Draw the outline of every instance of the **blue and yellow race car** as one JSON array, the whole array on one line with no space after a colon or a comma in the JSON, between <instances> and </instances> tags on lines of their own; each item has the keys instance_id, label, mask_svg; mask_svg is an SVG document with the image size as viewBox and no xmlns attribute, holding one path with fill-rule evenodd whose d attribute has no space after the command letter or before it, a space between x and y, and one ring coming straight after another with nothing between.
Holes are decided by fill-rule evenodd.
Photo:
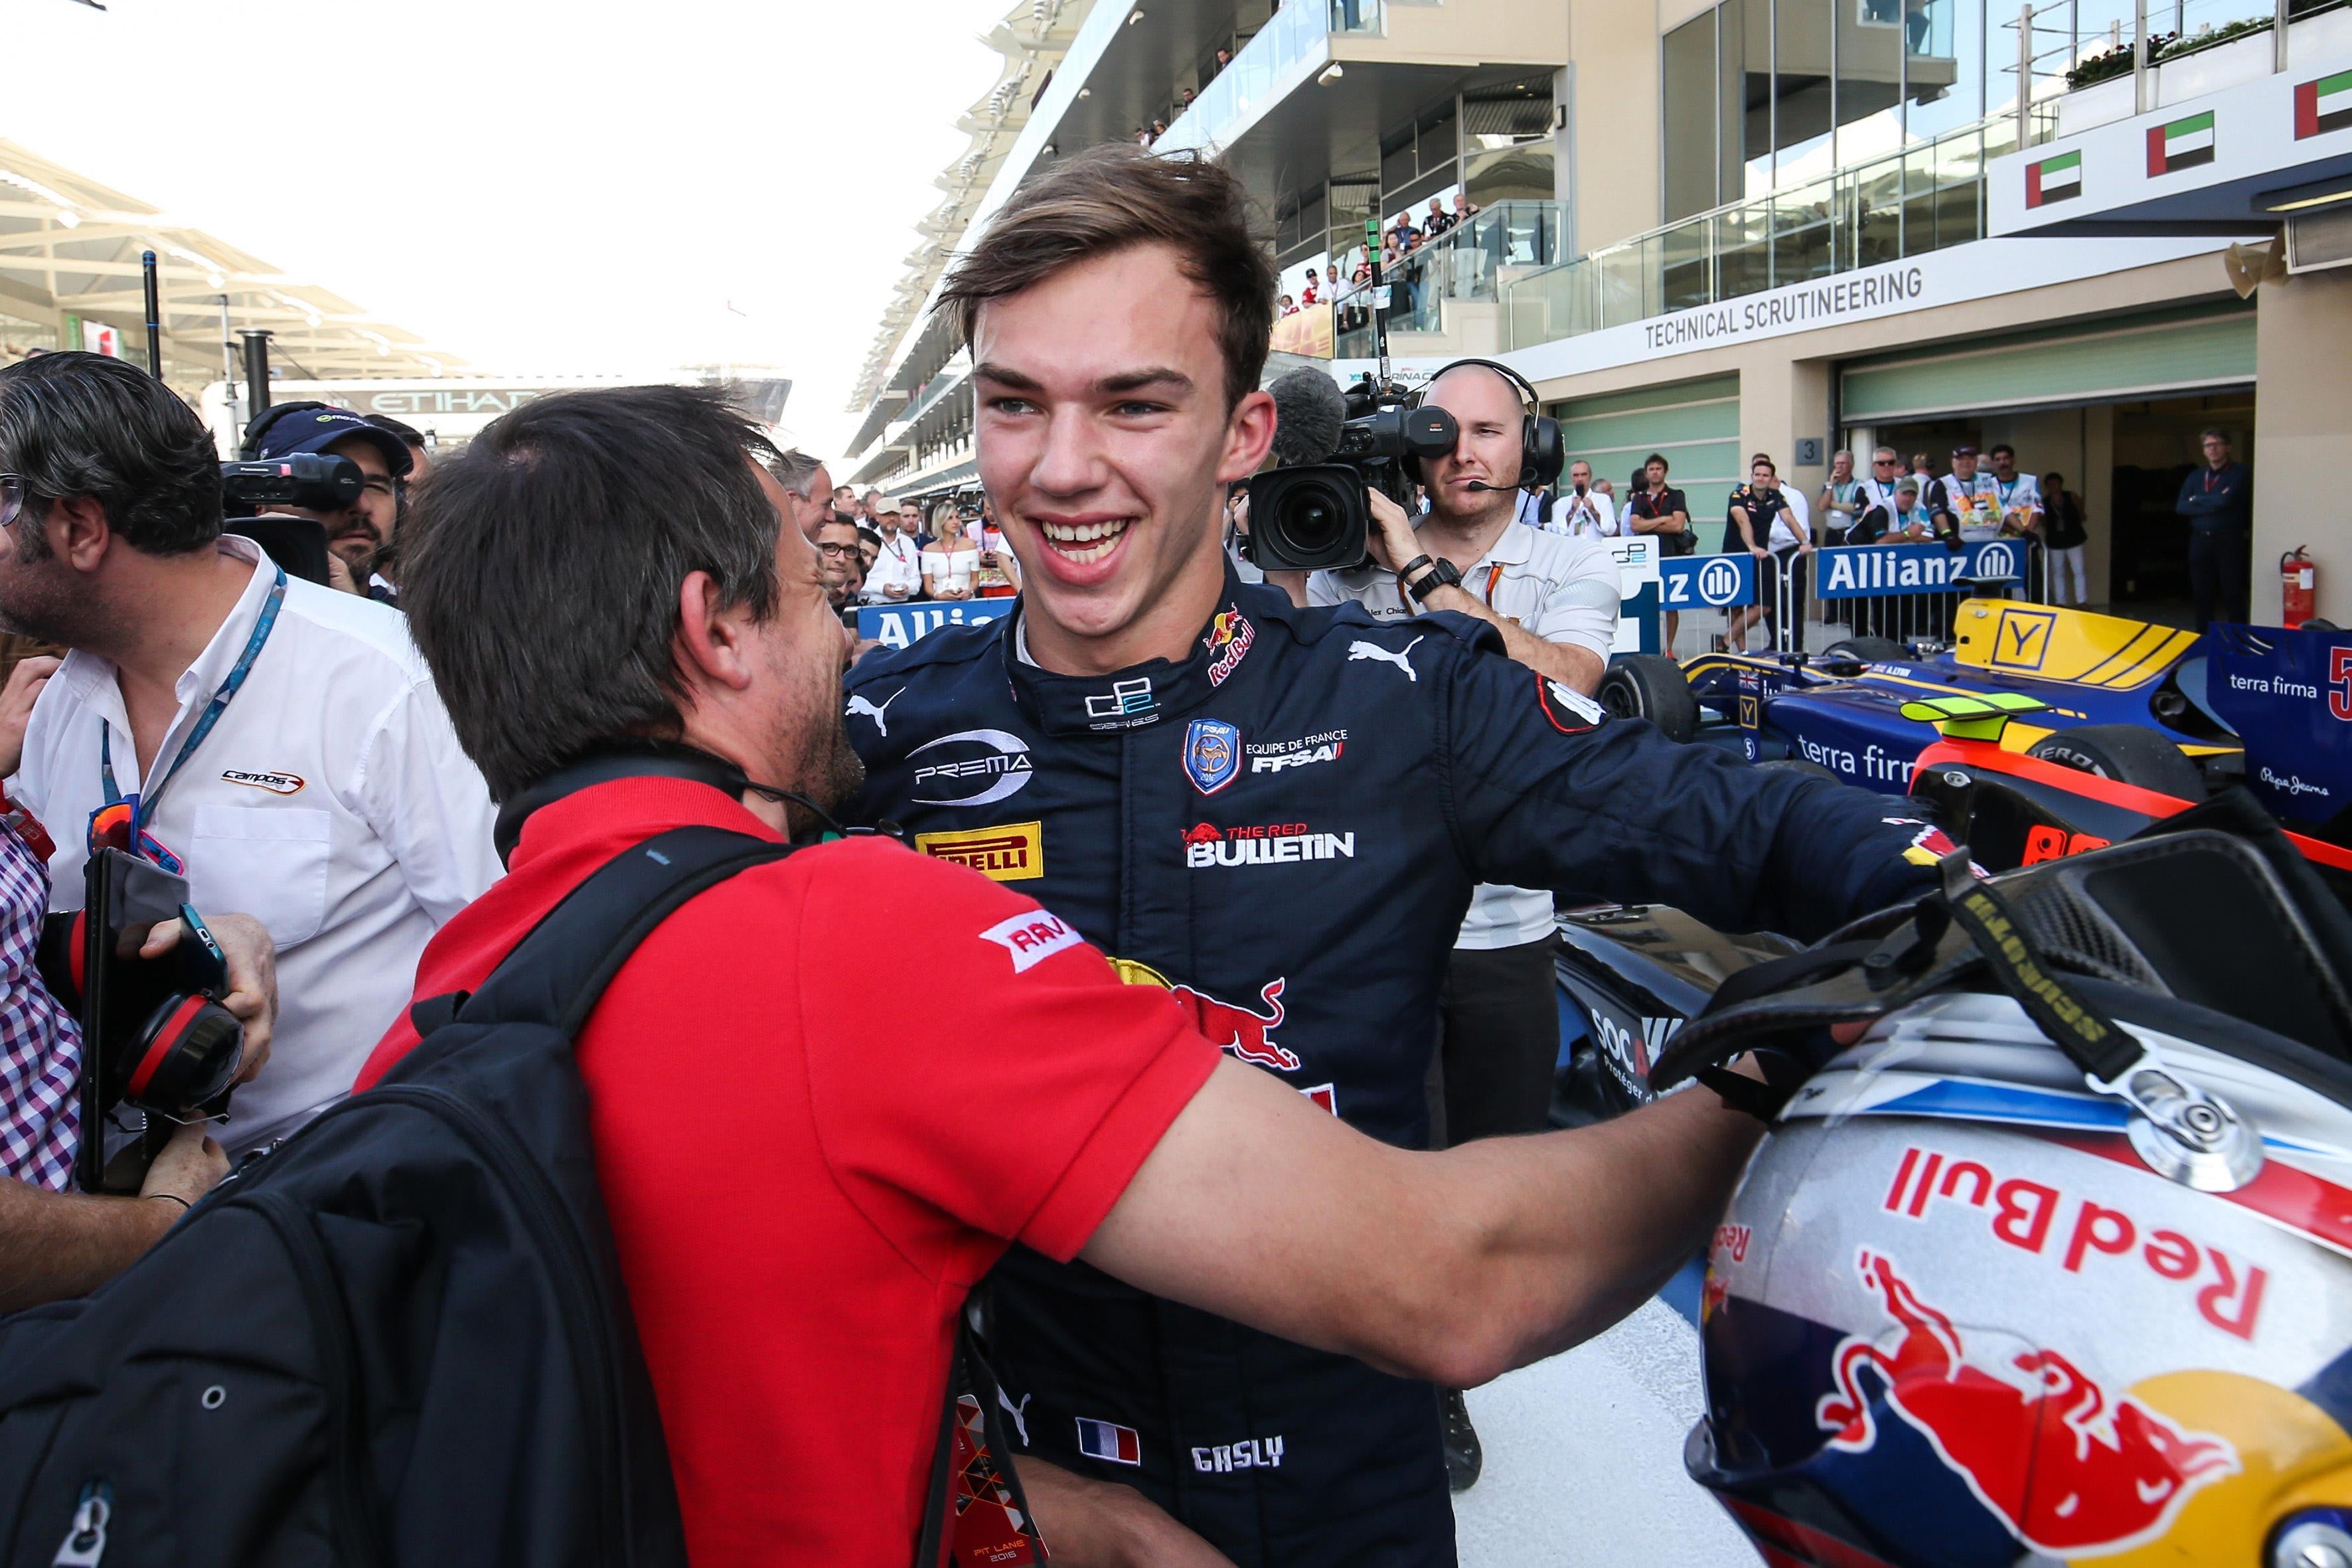
<instances>
[{"instance_id":1,"label":"blue and yellow race car","mask_svg":"<svg viewBox=\"0 0 2352 1568\"><path fill-rule=\"evenodd\" d=\"M1952 646L1927 653L1882 638L1847 637L1816 655L1710 654L1677 664L1655 656L1622 659L1605 677L1599 698L1614 713L1649 718L1674 738L1737 748L1751 761L1821 771L1853 784L1892 795L1909 793L1919 754L1939 737L1933 724L1902 711L1926 699L1999 692L2032 698L2041 708L2007 723L1999 742L2007 750L2117 781L2192 799L2242 767L2242 744L2208 698L2205 641L2193 633L2084 611L1990 599L1968 599L1955 610Z\"/></svg>"}]
</instances>

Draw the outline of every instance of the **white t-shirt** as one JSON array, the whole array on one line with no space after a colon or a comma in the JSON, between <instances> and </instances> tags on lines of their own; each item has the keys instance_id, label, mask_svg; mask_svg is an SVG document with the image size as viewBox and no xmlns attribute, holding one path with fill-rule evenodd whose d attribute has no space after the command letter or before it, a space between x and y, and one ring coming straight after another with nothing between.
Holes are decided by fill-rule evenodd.
<instances>
[{"instance_id":1,"label":"white t-shirt","mask_svg":"<svg viewBox=\"0 0 2352 1568\"><path fill-rule=\"evenodd\" d=\"M2036 478L2031 474L2020 473L2005 486L1995 475L1990 478L1995 500L2002 519L2021 530L2042 507Z\"/></svg>"},{"instance_id":2,"label":"white t-shirt","mask_svg":"<svg viewBox=\"0 0 2352 1568\"><path fill-rule=\"evenodd\" d=\"M1612 498L1596 490L1579 498L1570 489L1561 491L1553 506L1551 519L1542 526L1545 531L1581 538L1613 537L1621 531Z\"/></svg>"},{"instance_id":3,"label":"white t-shirt","mask_svg":"<svg viewBox=\"0 0 2352 1568\"><path fill-rule=\"evenodd\" d=\"M1622 602L1621 571L1609 549L1596 539L1540 531L1515 521L1507 525L1479 561L1462 574L1462 588L1499 615L1544 640L1583 647L1605 661L1611 654ZM1455 945L1486 951L1546 940L1557 928L1550 891L1482 884L1475 892ZM1401 620L1412 616L1392 574L1375 564L1344 573L1317 572L1308 578L1307 594L1311 605L1359 604L1378 620Z\"/></svg>"},{"instance_id":4,"label":"white t-shirt","mask_svg":"<svg viewBox=\"0 0 2352 1568\"><path fill-rule=\"evenodd\" d=\"M1959 523L1959 535L1964 542L1977 542L2000 536L1998 487L1990 473L1980 470L1966 480L1949 474L1940 481L1944 487L1945 503ZM1923 501L1934 510L1934 503L1923 493Z\"/></svg>"},{"instance_id":5,"label":"white t-shirt","mask_svg":"<svg viewBox=\"0 0 2352 1568\"><path fill-rule=\"evenodd\" d=\"M901 534L885 537L861 592L862 601L870 604L903 603L919 592L924 575L919 559L921 552L913 542ZM885 591L891 586L900 586L906 591L895 600Z\"/></svg>"},{"instance_id":6,"label":"white t-shirt","mask_svg":"<svg viewBox=\"0 0 2352 1568\"><path fill-rule=\"evenodd\" d=\"M935 592L942 589L961 590L971 588L977 572L979 552L976 548L967 544L953 551L927 549L921 552L921 572Z\"/></svg>"},{"instance_id":7,"label":"white t-shirt","mask_svg":"<svg viewBox=\"0 0 2352 1568\"><path fill-rule=\"evenodd\" d=\"M236 1090L230 1120L215 1135L232 1154L288 1132L346 1093L376 1042L410 1003L417 961L429 937L499 876L487 785L461 750L403 616L393 608L294 577L250 673L198 747L174 767L184 742L247 647L278 572L249 540L224 535L216 548L253 565L251 583L175 687L180 707L143 781L113 665L87 652L72 652L37 700L11 793L47 826L59 847L50 862L54 909L82 906L89 814L102 802L101 735L108 737L117 789L153 798L145 826L186 864L194 906L207 913L246 912L260 920L276 942L279 1005L269 1061L256 1080Z\"/></svg>"},{"instance_id":8,"label":"white t-shirt","mask_svg":"<svg viewBox=\"0 0 2352 1568\"><path fill-rule=\"evenodd\" d=\"M1775 518L1771 543L1767 547L1775 551L1792 547L1811 537L1810 504L1801 488L1783 482L1781 489L1788 501L1789 513Z\"/></svg>"}]
</instances>

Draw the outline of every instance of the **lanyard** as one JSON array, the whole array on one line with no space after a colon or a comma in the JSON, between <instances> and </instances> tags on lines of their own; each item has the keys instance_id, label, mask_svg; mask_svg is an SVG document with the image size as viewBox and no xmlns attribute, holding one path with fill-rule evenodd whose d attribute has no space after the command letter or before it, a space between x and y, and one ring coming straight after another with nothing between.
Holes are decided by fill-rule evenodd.
<instances>
[{"instance_id":1,"label":"lanyard","mask_svg":"<svg viewBox=\"0 0 2352 1568\"><path fill-rule=\"evenodd\" d=\"M132 796L131 827L134 836L142 819L148 816L163 790L208 735L249 674L256 660L268 638L285 595L288 579L280 567L243 651L154 788L144 793L144 798ZM101 778L105 805L111 807L126 799L117 786L110 758L110 725L101 725Z\"/></svg>"}]
</instances>

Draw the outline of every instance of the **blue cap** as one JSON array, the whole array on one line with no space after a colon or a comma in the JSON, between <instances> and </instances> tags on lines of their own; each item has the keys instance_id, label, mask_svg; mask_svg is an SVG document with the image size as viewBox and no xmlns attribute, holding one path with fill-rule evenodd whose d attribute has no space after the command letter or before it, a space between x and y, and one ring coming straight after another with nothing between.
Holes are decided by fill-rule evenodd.
<instances>
[{"instance_id":1,"label":"blue cap","mask_svg":"<svg viewBox=\"0 0 2352 1568\"><path fill-rule=\"evenodd\" d=\"M293 411L272 422L264 432L256 456L266 458L320 452L338 442L356 437L370 441L383 456L393 475L404 476L412 467L413 458L402 438L346 409L322 407Z\"/></svg>"}]
</instances>

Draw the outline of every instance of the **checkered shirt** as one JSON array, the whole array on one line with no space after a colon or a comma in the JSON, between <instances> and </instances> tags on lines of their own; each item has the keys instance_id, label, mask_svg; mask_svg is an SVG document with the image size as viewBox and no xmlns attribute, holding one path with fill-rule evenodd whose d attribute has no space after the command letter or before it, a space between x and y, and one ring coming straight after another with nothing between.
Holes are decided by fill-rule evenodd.
<instances>
[{"instance_id":1,"label":"checkered shirt","mask_svg":"<svg viewBox=\"0 0 2352 1568\"><path fill-rule=\"evenodd\" d=\"M80 1031L76 1017L47 991L35 966L49 890L48 868L12 827L0 824L0 1174L60 1192L69 1187L79 1141L79 1101L75 1091L82 1058Z\"/></svg>"}]
</instances>

